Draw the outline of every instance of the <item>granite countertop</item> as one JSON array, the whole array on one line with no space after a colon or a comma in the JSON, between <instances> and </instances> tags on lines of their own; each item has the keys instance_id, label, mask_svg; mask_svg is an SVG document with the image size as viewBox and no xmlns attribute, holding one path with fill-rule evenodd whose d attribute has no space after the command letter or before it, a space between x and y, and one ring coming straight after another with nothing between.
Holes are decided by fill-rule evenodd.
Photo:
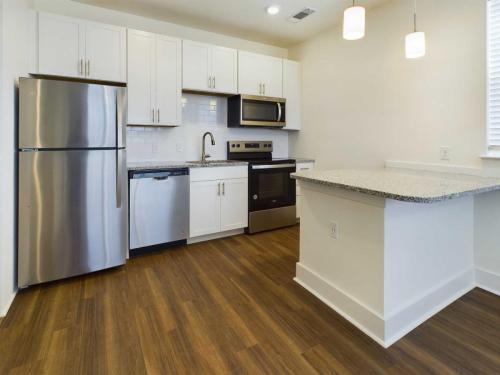
<instances>
[{"instance_id":1,"label":"granite countertop","mask_svg":"<svg viewBox=\"0 0 500 375\"><path fill-rule=\"evenodd\" d=\"M127 167L129 171L156 170L160 170L178 168L199 168L216 167L245 166L249 164L246 162L236 161L216 160L212 160L207 163L203 163L195 161L152 161L130 162L127 163Z\"/></svg>"},{"instance_id":2,"label":"granite countertop","mask_svg":"<svg viewBox=\"0 0 500 375\"><path fill-rule=\"evenodd\" d=\"M421 203L432 203L496 190L500 190L500 179L494 178L487 178L468 175L445 173L433 173L394 168L383 168L379 169L354 169L319 171L308 171L292 174L293 179L367 194L380 197L401 201Z\"/></svg>"}]
</instances>

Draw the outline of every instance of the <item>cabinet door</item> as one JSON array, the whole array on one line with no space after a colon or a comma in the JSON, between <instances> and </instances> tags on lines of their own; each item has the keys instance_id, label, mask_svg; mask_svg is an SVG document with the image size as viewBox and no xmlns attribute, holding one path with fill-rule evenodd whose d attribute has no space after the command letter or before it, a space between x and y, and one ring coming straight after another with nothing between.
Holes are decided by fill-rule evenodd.
<instances>
[{"instance_id":1,"label":"cabinet door","mask_svg":"<svg viewBox=\"0 0 500 375\"><path fill-rule=\"evenodd\" d=\"M283 96L286 100L286 125L284 129L289 130L300 130L301 126L301 68L300 63L289 60L283 60Z\"/></svg>"},{"instance_id":2,"label":"cabinet door","mask_svg":"<svg viewBox=\"0 0 500 375\"><path fill-rule=\"evenodd\" d=\"M222 181L221 196L221 231L233 230L236 229L248 227L248 179L244 178L245 179L236 179L224 180Z\"/></svg>"},{"instance_id":3,"label":"cabinet door","mask_svg":"<svg viewBox=\"0 0 500 375\"><path fill-rule=\"evenodd\" d=\"M128 29L128 84L128 123L135 125L149 125L153 124L154 95L153 85L154 79L154 57L155 35L150 33Z\"/></svg>"},{"instance_id":4,"label":"cabinet door","mask_svg":"<svg viewBox=\"0 0 500 375\"><path fill-rule=\"evenodd\" d=\"M181 124L181 113L182 109L181 104L182 93L181 78L181 72L182 68L181 61L181 40L160 35L156 35L156 57L155 61L156 69L156 81L155 79L156 94L157 124L170 126Z\"/></svg>"},{"instance_id":5,"label":"cabinet door","mask_svg":"<svg viewBox=\"0 0 500 375\"><path fill-rule=\"evenodd\" d=\"M183 57L182 61L183 67L183 74L182 87L186 89L207 91L210 88L209 81L211 73L211 47L206 44L183 40Z\"/></svg>"},{"instance_id":6,"label":"cabinet door","mask_svg":"<svg viewBox=\"0 0 500 375\"><path fill-rule=\"evenodd\" d=\"M247 52L239 51L238 56L238 91L240 94L257 95L262 95L261 86L263 82L262 61L262 55L255 54Z\"/></svg>"},{"instance_id":7,"label":"cabinet door","mask_svg":"<svg viewBox=\"0 0 500 375\"><path fill-rule=\"evenodd\" d=\"M217 180L215 181L208 181L190 182L190 238L220 232L220 211L221 195L220 197L221 182Z\"/></svg>"},{"instance_id":8,"label":"cabinet door","mask_svg":"<svg viewBox=\"0 0 500 375\"><path fill-rule=\"evenodd\" d=\"M83 77L84 73L83 68L83 61L85 52L84 37L85 39L84 26L77 20L70 18L43 13L39 13L38 18L38 73L42 74L71 77Z\"/></svg>"},{"instance_id":9,"label":"cabinet door","mask_svg":"<svg viewBox=\"0 0 500 375\"><path fill-rule=\"evenodd\" d=\"M263 77L264 89L264 96L275 97L279 98L283 97L283 60L278 58L267 56L263 56L261 64Z\"/></svg>"},{"instance_id":10,"label":"cabinet door","mask_svg":"<svg viewBox=\"0 0 500 375\"><path fill-rule=\"evenodd\" d=\"M91 22L85 22L86 32L85 31L86 68L86 77L91 79L121 82L126 82L126 29L121 27Z\"/></svg>"},{"instance_id":11,"label":"cabinet door","mask_svg":"<svg viewBox=\"0 0 500 375\"><path fill-rule=\"evenodd\" d=\"M237 63L237 50L221 47L212 47L212 73L214 81L214 91L222 93L230 93L234 94L237 93L237 78L238 80L237 71L238 68Z\"/></svg>"}]
</instances>

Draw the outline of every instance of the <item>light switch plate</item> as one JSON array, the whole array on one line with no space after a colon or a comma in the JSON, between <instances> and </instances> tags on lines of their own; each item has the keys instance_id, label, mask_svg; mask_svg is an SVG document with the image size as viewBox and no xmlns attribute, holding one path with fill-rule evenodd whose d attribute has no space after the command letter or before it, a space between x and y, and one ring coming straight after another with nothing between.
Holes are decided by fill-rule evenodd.
<instances>
[{"instance_id":1,"label":"light switch plate","mask_svg":"<svg viewBox=\"0 0 500 375\"><path fill-rule=\"evenodd\" d=\"M334 239L339 239L340 235L339 234L339 225L337 222L333 221L331 221L330 224L330 237L332 237Z\"/></svg>"}]
</instances>

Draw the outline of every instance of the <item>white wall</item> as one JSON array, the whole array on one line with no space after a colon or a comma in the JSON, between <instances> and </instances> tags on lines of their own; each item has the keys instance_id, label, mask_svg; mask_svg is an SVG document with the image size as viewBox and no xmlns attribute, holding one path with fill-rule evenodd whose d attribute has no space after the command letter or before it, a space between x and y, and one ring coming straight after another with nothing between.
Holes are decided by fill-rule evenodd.
<instances>
[{"instance_id":1,"label":"white wall","mask_svg":"<svg viewBox=\"0 0 500 375\"><path fill-rule=\"evenodd\" d=\"M302 97L303 123L301 132L290 136L291 154L315 157L319 168L372 166L382 166L386 159L425 162L439 162L439 146L451 147L451 164L480 165L479 155L485 151L486 101L486 35L486 0L418 0L419 28L427 34L427 56L417 60L406 60L404 54L404 37L412 28L412 0L394 0L368 12L366 37L359 41L343 41L339 27L329 30L289 50L289 57L302 61L303 79L303 93Z\"/></svg>"},{"instance_id":2,"label":"white wall","mask_svg":"<svg viewBox=\"0 0 500 375\"><path fill-rule=\"evenodd\" d=\"M16 80L20 75L25 75L28 69L28 58L25 47L29 44L28 40L28 0L2 0L0 4L0 150L0 239L0 316L5 315L10 304L15 295L16 288L15 273L16 258L15 253L16 246L15 219L15 131L17 112Z\"/></svg>"},{"instance_id":3,"label":"white wall","mask_svg":"<svg viewBox=\"0 0 500 375\"><path fill-rule=\"evenodd\" d=\"M112 10L75 2L70 0L33 0L33 9L44 11L101 22L118 25L161 34L215 44L223 46L267 54L279 57L287 57L288 52L286 49L220 34L160 21Z\"/></svg>"},{"instance_id":4,"label":"white wall","mask_svg":"<svg viewBox=\"0 0 500 375\"><path fill-rule=\"evenodd\" d=\"M236 129L227 127L227 99L223 97L188 94L183 94L182 126L175 128L163 128L129 127L127 135L128 161L161 160L175 161L184 160L199 160L201 156L201 147L202 135L207 131L212 132L217 144L213 147L207 139L206 143L206 150L211 156L212 160L227 158L226 145L227 140L273 140L274 147L273 156L278 157L288 157L288 132L281 130L257 129Z\"/></svg>"}]
</instances>

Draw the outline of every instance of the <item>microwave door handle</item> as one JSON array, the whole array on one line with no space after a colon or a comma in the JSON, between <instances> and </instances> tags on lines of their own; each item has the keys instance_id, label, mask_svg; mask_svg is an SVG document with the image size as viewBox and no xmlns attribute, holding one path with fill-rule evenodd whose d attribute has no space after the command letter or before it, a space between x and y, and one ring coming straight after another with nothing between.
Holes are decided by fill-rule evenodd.
<instances>
[{"instance_id":1,"label":"microwave door handle","mask_svg":"<svg viewBox=\"0 0 500 375\"><path fill-rule=\"evenodd\" d=\"M278 122L281 122L282 114L282 110L281 103L279 102L277 103L278 109Z\"/></svg>"}]
</instances>

